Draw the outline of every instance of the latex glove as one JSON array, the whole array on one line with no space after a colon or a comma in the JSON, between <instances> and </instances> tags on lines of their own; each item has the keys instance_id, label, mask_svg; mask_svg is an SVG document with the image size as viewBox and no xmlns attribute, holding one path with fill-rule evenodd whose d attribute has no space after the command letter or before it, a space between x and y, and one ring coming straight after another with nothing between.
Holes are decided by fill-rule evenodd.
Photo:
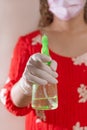
<instances>
[{"instance_id":1,"label":"latex glove","mask_svg":"<svg viewBox=\"0 0 87 130\"><path fill-rule=\"evenodd\" d=\"M58 74L56 72L57 65L56 61L52 60L51 57L44 55L40 53L35 53L37 54L33 54L29 59L26 65L23 75L23 77L26 81L27 82L30 84L34 84L35 83L41 85L46 85L48 83L57 84L58 82L56 78L58 77ZM46 62L49 62L50 60L51 62L50 66L47 65Z\"/></svg>"}]
</instances>

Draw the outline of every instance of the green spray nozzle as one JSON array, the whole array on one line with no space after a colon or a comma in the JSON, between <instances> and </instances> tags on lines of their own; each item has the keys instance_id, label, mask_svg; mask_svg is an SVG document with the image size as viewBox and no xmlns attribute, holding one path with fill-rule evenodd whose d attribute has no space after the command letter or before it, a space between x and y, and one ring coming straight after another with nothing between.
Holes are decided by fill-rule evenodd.
<instances>
[{"instance_id":1,"label":"green spray nozzle","mask_svg":"<svg viewBox=\"0 0 87 130\"><path fill-rule=\"evenodd\" d=\"M49 52L48 43L48 37L44 34L42 37L42 46L41 53L46 55L49 56L50 56ZM47 63L49 66L51 62L47 62Z\"/></svg>"}]
</instances>

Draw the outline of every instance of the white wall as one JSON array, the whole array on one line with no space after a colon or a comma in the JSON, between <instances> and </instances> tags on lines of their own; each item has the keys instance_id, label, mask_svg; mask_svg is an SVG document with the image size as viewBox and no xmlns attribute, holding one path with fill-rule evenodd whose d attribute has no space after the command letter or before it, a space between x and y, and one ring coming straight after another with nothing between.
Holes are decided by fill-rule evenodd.
<instances>
[{"instance_id":1,"label":"white wall","mask_svg":"<svg viewBox=\"0 0 87 130\"><path fill-rule=\"evenodd\" d=\"M39 17L39 0L0 0L0 89L3 86L7 78L8 71L9 69L10 61L13 49L19 36L28 33L33 30L36 29ZM24 130L24 117L16 117L8 112L0 102L0 130Z\"/></svg>"}]
</instances>

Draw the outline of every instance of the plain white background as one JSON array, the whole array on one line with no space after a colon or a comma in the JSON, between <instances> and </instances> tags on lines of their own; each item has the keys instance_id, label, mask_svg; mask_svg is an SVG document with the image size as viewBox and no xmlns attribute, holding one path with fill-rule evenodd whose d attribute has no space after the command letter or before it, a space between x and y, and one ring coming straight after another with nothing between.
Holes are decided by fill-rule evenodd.
<instances>
[{"instance_id":1,"label":"plain white background","mask_svg":"<svg viewBox=\"0 0 87 130\"><path fill-rule=\"evenodd\" d=\"M24 35L36 29L38 23L39 17L39 0L0 0L0 89L2 88L8 76L8 74L11 58L13 50L14 47L17 41L19 36ZM24 130L24 123L25 117L17 117L8 112L0 102L0 130Z\"/></svg>"}]
</instances>

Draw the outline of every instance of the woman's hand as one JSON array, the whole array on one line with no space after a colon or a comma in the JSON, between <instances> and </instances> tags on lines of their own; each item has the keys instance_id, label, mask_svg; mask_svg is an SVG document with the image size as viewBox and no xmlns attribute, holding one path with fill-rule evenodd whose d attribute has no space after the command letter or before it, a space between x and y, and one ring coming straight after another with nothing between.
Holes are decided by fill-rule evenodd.
<instances>
[{"instance_id":1,"label":"woman's hand","mask_svg":"<svg viewBox=\"0 0 87 130\"><path fill-rule=\"evenodd\" d=\"M29 105L31 103L32 87L33 84L46 85L48 83L56 84L58 82L56 78L57 78L58 74L56 72L57 64L53 59L52 61L51 57L38 53L37 53L33 55L29 58L29 59L26 65L25 69L23 73L23 75L20 79L18 83L15 84L11 91L11 97L14 104L19 107L23 107ZM45 63L50 62L51 62L50 66L49 66ZM16 97L15 94L17 93L18 93Z\"/></svg>"},{"instance_id":2,"label":"woman's hand","mask_svg":"<svg viewBox=\"0 0 87 130\"><path fill-rule=\"evenodd\" d=\"M23 78L28 82L32 84L32 83L36 83L42 85L46 85L44 84L50 83L54 84L58 83L57 79L56 79L58 76L57 72L56 74L57 65L56 61L52 60L51 57L45 55L40 53L35 53L37 54L33 54L29 59L27 63L23 74ZM51 62L50 66L49 66L45 63L50 62Z\"/></svg>"}]
</instances>

